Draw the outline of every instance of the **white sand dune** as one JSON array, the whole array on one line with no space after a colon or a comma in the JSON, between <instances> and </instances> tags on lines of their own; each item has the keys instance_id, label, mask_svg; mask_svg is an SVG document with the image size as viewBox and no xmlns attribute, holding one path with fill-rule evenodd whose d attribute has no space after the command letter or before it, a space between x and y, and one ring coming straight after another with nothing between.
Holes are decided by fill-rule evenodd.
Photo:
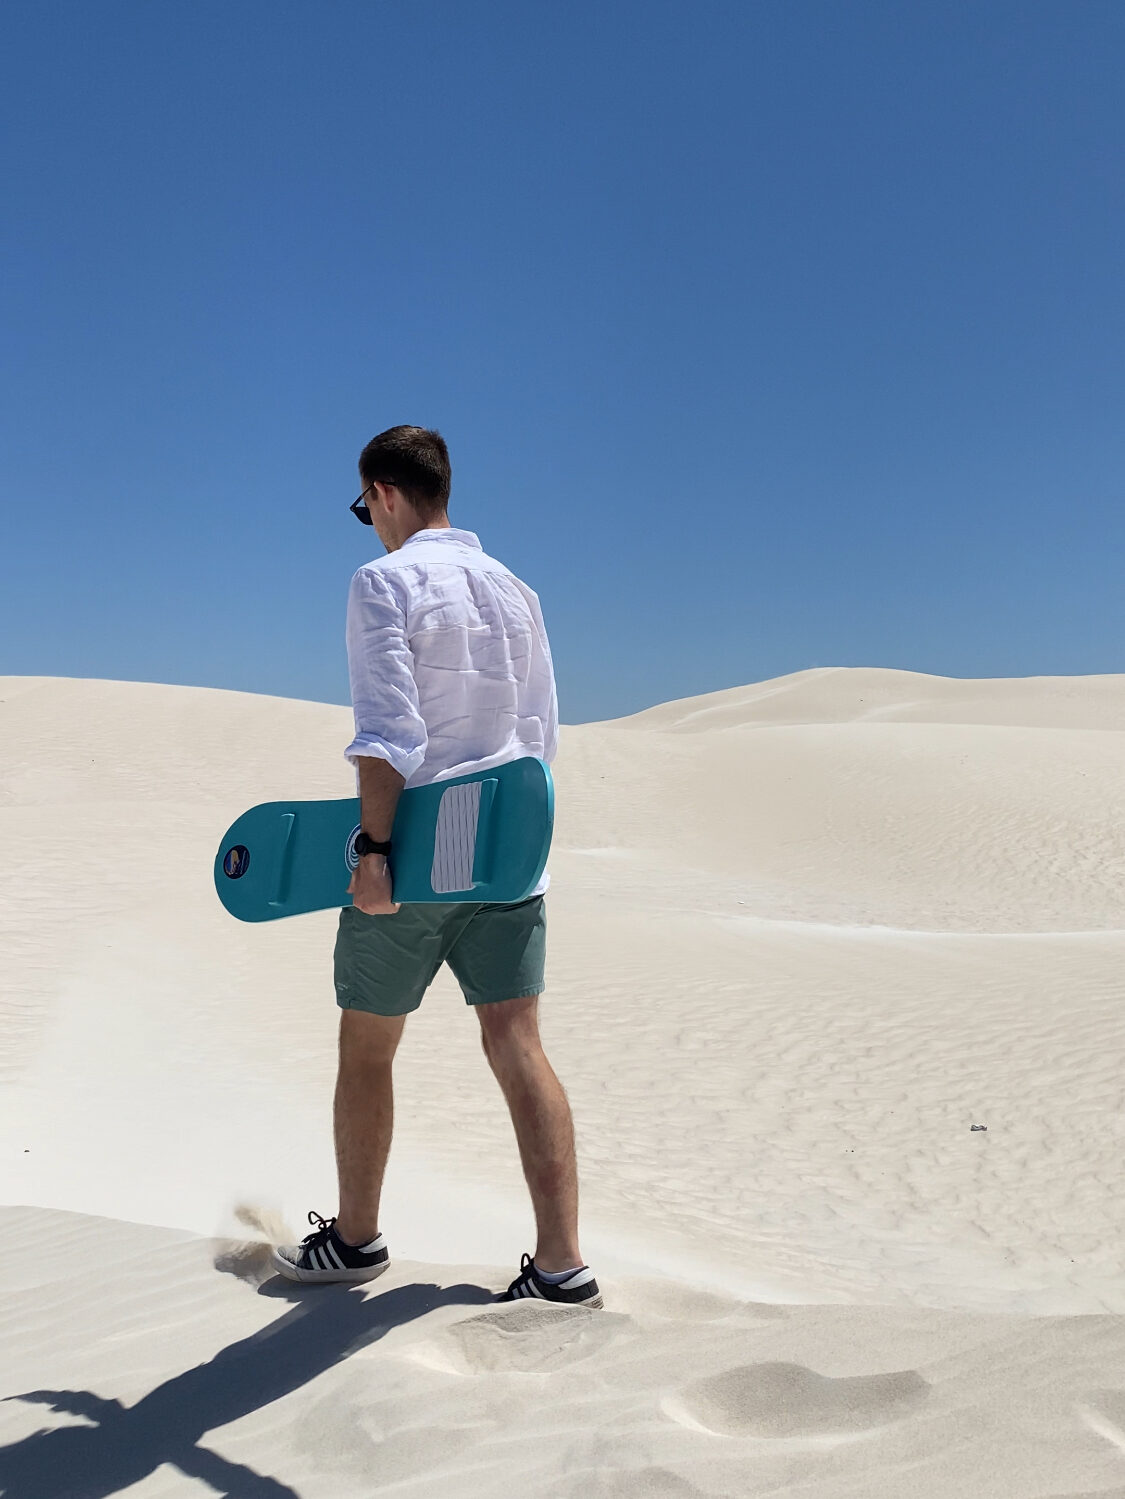
<instances>
[{"instance_id":1,"label":"white sand dune","mask_svg":"<svg viewBox=\"0 0 1125 1499\"><path fill-rule=\"evenodd\" d=\"M582 1169L584 1247L606 1290L607 1313L487 1304L532 1238L510 1124L451 974L443 972L407 1028L396 1076L397 1130L384 1208L394 1267L370 1289L294 1291L266 1275L264 1242L313 1208L334 1211L329 1108L335 1037L330 912L255 928L229 921L209 888L213 850L236 813L265 798L349 795L348 709L216 691L65 679L0 678L0 1202L0 1395L0 1476L5 1499L110 1494L573 1496L795 1495L1055 1499L1125 1495L1125 1217L1121 1186L1125 971L1125 676L962 682L888 670L813 671L561 731L544 1033L575 1110Z\"/></svg>"}]
</instances>

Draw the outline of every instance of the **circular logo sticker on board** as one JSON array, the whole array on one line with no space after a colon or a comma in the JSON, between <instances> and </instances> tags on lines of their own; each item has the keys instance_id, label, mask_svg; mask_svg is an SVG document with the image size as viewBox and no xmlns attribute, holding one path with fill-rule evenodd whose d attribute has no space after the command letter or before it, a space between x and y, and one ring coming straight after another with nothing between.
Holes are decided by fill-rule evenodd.
<instances>
[{"instance_id":1,"label":"circular logo sticker on board","mask_svg":"<svg viewBox=\"0 0 1125 1499\"><path fill-rule=\"evenodd\" d=\"M225 875L231 879L241 878L248 870L250 862L250 854L248 848L242 845L235 845L224 856L222 867Z\"/></svg>"},{"instance_id":2,"label":"circular logo sticker on board","mask_svg":"<svg viewBox=\"0 0 1125 1499\"><path fill-rule=\"evenodd\" d=\"M359 859L355 846L358 837L361 830L361 825L356 825L347 839L344 856L346 866L350 872L354 873L358 865Z\"/></svg>"}]
</instances>

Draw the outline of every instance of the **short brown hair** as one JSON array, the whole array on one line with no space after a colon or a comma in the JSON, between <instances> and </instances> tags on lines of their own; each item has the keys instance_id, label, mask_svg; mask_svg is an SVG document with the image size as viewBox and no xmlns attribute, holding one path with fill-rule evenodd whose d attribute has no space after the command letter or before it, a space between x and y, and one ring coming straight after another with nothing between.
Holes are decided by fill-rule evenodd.
<instances>
[{"instance_id":1,"label":"short brown hair","mask_svg":"<svg viewBox=\"0 0 1125 1499\"><path fill-rule=\"evenodd\" d=\"M432 522L446 511L451 487L451 469L447 445L438 431L414 426L395 426L377 435L364 448L359 460L359 473L365 488L378 481L396 486L423 520Z\"/></svg>"}]
</instances>

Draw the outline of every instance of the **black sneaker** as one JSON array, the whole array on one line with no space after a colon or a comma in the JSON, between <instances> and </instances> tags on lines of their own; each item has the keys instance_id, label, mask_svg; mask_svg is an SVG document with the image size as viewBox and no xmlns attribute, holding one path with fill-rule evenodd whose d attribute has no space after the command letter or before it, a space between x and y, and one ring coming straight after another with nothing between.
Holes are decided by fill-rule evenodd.
<instances>
[{"instance_id":1,"label":"black sneaker","mask_svg":"<svg viewBox=\"0 0 1125 1499\"><path fill-rule=\"evenodd\" d=\"M316 1229L297 1246L276 1246L271 1256L274 1267L288 1279L301 1282L337 1282L360 1283L374 1279L389 1267L389 1253L382 1233L365 1245L352 1246L345 1243L335 1230L335 1218L325 1219L310 1210L308 1221L317 1225Z\"/></svg>"},{"instance_id":2,"label":"black sneaker","mask_svg":"<svg viewBox=\"0 0 1125 1499\"><path fill-rule=\"evenodd\" d=\"M593 1273L587 1266L583 1266L559 1284L546 1281L538 1273L531 1254L523 1253L520 1274L498 1300L541 1299L557 1303L582 1305L592 1309L603 1309L604 1302Z\"/></svg>"}]
</instances>

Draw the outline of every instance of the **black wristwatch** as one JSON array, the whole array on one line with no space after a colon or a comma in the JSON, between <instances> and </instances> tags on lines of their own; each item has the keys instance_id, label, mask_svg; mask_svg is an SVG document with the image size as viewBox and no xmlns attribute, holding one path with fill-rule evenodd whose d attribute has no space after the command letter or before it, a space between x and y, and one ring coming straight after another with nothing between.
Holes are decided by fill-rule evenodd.
<instances>
[{"instance_id":1,"label":"black wristwatch","mask_svg":"<svg viewBox=\"0 0 1125 1499\"><path fill-rule=\"evenodd\" d=\"M379 842L372 839L362 830L356 837L354 845L356 854L361 857L370 854L378 854L389 856L392 846L390 841Z\"/></svg>"}]
</instances>

